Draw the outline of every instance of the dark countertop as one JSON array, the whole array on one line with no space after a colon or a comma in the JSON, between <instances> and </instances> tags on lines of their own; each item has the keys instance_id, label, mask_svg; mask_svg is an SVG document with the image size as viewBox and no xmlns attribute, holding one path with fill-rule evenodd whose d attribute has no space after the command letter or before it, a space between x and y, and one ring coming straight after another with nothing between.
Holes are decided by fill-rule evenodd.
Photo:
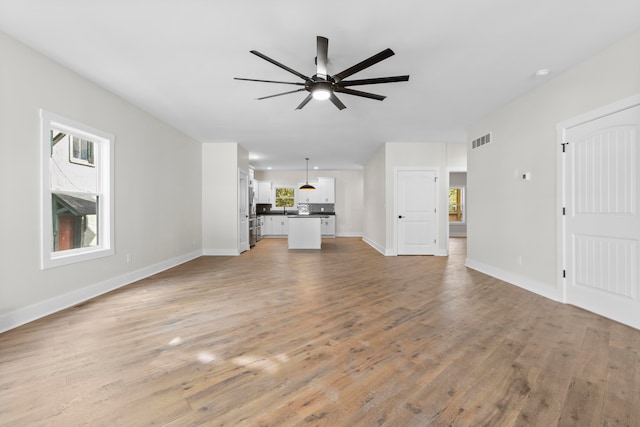
<instances>
[{"instance_id":1,"label":"dark countertop","mask_svg":"<svg viewBox=\"0 0 640 427\"><path fill-rule=\"evenodd\" d=\"M269 212L257 213L256 216L280 216L284 215L289 216L293 216L298 215L298 211L292 211L286 211L286 214L281 211L273 211ZM317 213L312 213L308 215L301 215L304 216L335 216L335 212L319 212Z\"/></svg>"},{"instance_id":2,"label":"dark countertop","mask_svg":"<svg viewBox=\"0 0 640 427\"><path fill-rule=\"evenodd\" d=\"M312 214L298 215L294 214L292 215L287 215L288 218L303 218L307 219L318 218L327 218L330 216L326 214Z\"/></svg>"}]
</instances>

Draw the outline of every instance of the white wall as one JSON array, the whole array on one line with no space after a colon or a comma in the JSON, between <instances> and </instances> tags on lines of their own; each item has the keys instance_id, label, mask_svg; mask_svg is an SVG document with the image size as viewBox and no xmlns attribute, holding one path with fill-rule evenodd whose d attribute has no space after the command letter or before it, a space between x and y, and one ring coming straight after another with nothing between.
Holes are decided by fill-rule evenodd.
<instances>
[{"instance_id":1,"label":"white wall","mask_svg":"<svg viewBox=\"0 0 640 427\"><path fill-rule=\"evenodd\" d=\"M448 144L439 142L412 143L392 142L383 145L372 157L364 167L364 229L363 240L385 255L397 255L394 208L395 210L396 172L398 168L417 167L435 170L439 177L438 186L438 208L439 234L437 254L446 255L448 243L446 237L448 233L447 205L448 183ZM467 159L462 150L454 148L451 152L451 164L457 167L463 167Z\"/></svg>"},{"instance_id":2,"label":"white wall","mask_svg":"<svg viewBox=\"0 0 640 427\"><path fill-rule=\"evenodd\" d=\"M117 287L199 255L201 246L201 149L199 144L116 96L1 33L0 34L0 189L0 236L0 332ZM43 270L39 269L40 237L40 108L115 135L115 255L72 265Z\"/></svg>"},{"instance_id":3,"label":"white wall","mask_svg":"<svg viewBox=\"0 0 640 427\"><path fill-rule=\"evenodd\" d=\"M386 145L383 144L374 154L365 165L363 172L364 211L363 220L363 240L383 254L385 253L386 247L386 205L387 195L385 190L386 186L385 159Z\"/></svg>"},{"instance_id":4,"label":"white wall","mask_svg":"<svg viewBox=\"0 0 640 427\"><path fill-rule=\"evenodd\" d=\"M244 148L233 142L227 143L208 143L202 144L202 238L204 255L239 255L240 251L238 236L239 231L238 200L238 174L240 169L248 175L248 153Z\"/></svg>"},{"instance_id":5,"label":"white wall","mask_svg":"<svg viewBox=\"0 0 640 427\"><path fill-rule=\"evenodd\" d=\"M386 177L386 190L387 194L385 210L386 214L386 254L391 255L397 254L396 241L395 219L394 211L396 200L394 196L396 189L396 172L397 168L418 167L436 171L438 178L438 222L439 220L438 254L445 255L449 244L446 238L448 234L448 207L446 194L448 194L447 163L447 144L438 142L412 143L393 142L394 143L386 143L385 171Z\"/></svg>"},{"instance_id":6,"label":"white wall","mask_svg":"<svg viewBox=\"0 0 640 427\"><path fill-rule=\"evenodd\" d=\"M319 177L335 177L335 190L336 232L336 236L362 236L363 230L362 226L363 208L363 172L359 170L309 170L309 181L313 182ZM255 179L259 181L271 181L274 185L283 186L293 186L306 180L306 170L298 171L255 171Z\"/></svg>"},{"instance_id":7,"label":"white wall","mask_svg":"<svg viewBox=\"0 0 640 427\"><path fill-rule=\"evenodd\" d=\"M558 264L557 226L560 208L557 204L557 159L560 148L556 139L556 125L560 122L640 92L640 32L621 41L501 108L468 128L468 141L492 131L492 142L477 149L468 149L468 204L471 212L468 223L468 254L467 265L554 299L562 299L559 276L561 268ZM520 178L523 172L531 172L532 179L526 182Z\"/></svg>"}]
</instances>

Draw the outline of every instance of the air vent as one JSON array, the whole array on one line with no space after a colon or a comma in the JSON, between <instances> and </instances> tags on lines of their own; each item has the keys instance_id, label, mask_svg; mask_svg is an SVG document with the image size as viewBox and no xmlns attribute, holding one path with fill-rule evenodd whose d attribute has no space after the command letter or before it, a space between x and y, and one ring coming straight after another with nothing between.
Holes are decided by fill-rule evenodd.
<instances>
[{"instance_id":1,"label":"air vent","mask_svg":"<svg viewBox=\"0 0 640 427\"><path fill-rule=\"evenodd\" d=\"M492 141L491 134L492 133L488 133L488 134L482 136L472 141L472 149L474 149L480 147L489 143Z\"/></svg>"}]
</instances>

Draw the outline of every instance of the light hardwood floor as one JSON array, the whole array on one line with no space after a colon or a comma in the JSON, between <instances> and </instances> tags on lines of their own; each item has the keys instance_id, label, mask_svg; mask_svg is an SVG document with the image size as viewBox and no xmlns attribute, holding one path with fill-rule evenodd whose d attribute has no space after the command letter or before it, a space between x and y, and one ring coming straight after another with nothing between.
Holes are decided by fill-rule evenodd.
<instances>
[{"instance_id":1,"label":"light hardwood floor","mask_svg":"<svg viewBox=\"0 0 640 427\"><path fill-rule=\"evenodd\" d=\"M233 426L587 426L640 425L640 332L579 309L548 300L464 267L465 239L452 239L451 257L384 257L357 238L325 239L322 251L287 251L285 239L264 239L251 251L238 257L203 257L65 311L0 335L0 426L103 426L190 425Z\"/></svg>"}]
</instances>

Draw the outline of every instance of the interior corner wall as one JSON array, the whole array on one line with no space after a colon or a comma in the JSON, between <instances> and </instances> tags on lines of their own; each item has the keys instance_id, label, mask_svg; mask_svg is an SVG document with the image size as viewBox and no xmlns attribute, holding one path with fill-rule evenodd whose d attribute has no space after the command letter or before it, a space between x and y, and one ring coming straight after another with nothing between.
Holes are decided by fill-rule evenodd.
<instances>
[{"instance_id":1,"label":"interior corner wall","mask_svg":"<svg viewBox=\"0 0 640 427\"><path fill-rule=\"evenodd\" d=\"M75 304L200 255L201 251L201 149L199 143L170 127L119 97L0 32L0 190L2 202L0 228L0 332ZM115 222L115 255L44 270L40 268L41 150L39 112L40 108L115 135L115 186L114 190Z\"/></svg>"},{"instance_id":2,"label":"interior corner wall","mask_svg":"<svg viewBox=\"0 0 640 427\"><path fill-rule=\"evenodd\" d=\"M383 144L366 163L363 170L363 240L383 254L386 252L386 193L385 154L386 146Z\"/></svg>"},{"instance_id":3,"label":"interior corner wall","mask_svg":"<svg viewBox=\"0 0 640 427\"><path fill-rule=\"evenodd\" d=\"M467 134L469 141L487 133L492 132L492 142L472 150L468 145L468 246L467 265L481 271L556 300L562 300L560 269L558 265L558 174L557 161L560 149L557 139L556 127L558 123L636 94L640 93L640 31L620 41L501 108L469 127ZM523 180L521 175L526 172L531 172L531 180Z\"/></svg>"},{"instance_id":4,"label":"interior corner wall","mask_svg":"<svg viewBox=\"0 0 640 427\"><path fill-rule=\"evenodd\" d=\"M462 172L466 172L467 168L467 145L462 143L449 143L446 145L447 155L446 153L447 161L447 169L450 171Z\"/></svg>"},{"instance_id":5,"label":"interior corner wall","mask_svg":"<svg viewBox=\"0 0 640 427\"><path fill-rule=\"evenodd\" d=\"M400 168L417 167L436 171L438 178L438 243L437 254L446 256L448 244L446 237L448 233L448 211L446 194L448 194L447 181L444 175L447 171L447 158L446 143L438 142L412 142L408 143L398 142L386 142L385 170L386 182L385 187L387 195L385 207L386 217L386 231L385 246L387 255L397 255L396 243L395 214L396 170Z\"/></svg>"},{"instance_id":6,"label":"interior corner wall","mask_svg":"<svg viewBox=\"0 0 640 427\"><path fill-rule=\"evenodd\" d=\"M234 142L226 143L202 143L202 238L204 255L239 255L238 228L239 224L238 207L238 170L243 148Z\"/></svg>"}]
</instances>

